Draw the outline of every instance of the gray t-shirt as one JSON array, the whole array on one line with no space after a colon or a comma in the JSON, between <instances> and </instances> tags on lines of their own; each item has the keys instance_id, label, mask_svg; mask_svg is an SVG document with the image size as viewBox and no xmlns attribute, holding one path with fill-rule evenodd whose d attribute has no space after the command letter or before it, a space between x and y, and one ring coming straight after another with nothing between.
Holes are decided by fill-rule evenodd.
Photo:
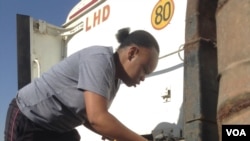
<instances>
[{"instance_id":1,"label":"gray t-shirt","mask_svg":"<svg viewBox=\"0 0 250 141\"><path fill-rule=\"evenodd\" d=\"M120 85L120 80L116 86L115 81L115 66L112 47L93 46L91 47L85 48L77 52L66 58L54 66L49 70L47 72L43 73L41 77L34 80L31 83L19 90L16 100L21 112L31 120L47 129L59 132L64 132L72 129L84 123L86 119L86 113L83 92L85 90L92 91L105 97L109 102L109 107Z\"/></svg>"}]
</instances>

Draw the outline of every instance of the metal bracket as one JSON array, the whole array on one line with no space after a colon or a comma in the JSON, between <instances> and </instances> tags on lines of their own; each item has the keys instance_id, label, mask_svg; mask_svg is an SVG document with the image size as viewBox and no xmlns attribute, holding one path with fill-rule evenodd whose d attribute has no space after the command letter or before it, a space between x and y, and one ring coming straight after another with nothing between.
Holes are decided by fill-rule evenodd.
<instances>
[{"instance_id":1,"label":"metal bracket","mask_svg":"<svg viewBox=\"0 0 250 141\"><path fill-rule=\"evenodd\" d=\"M171 100L171 90L168 88L167 87L164 95L162 95L162 97L165 103L166 102L170 102Z\"/></svg>"}]
</instances>

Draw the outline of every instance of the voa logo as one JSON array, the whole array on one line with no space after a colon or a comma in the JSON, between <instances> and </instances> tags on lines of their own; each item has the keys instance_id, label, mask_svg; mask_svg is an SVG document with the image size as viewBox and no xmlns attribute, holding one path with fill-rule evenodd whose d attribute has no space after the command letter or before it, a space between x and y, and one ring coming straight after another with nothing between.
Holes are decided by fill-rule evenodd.
<instances>
[{"instance_id":1,"label":"voa logo","mask_svg":"<svg viewBox=\"0 0 250 141\"><path fill-rule=\"evenodd\" d=\"M226 132L228 136L246 136L246 133L244 129L226 129Z\"/></svg>"}]
</instances>

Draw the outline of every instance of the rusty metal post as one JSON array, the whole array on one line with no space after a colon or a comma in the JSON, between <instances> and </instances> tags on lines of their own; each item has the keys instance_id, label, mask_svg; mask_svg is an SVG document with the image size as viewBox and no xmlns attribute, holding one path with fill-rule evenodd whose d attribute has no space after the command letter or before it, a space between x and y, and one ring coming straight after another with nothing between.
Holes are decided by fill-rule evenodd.
<instances>
[{"instance_id":1,"label":"rusty metal post","mask_svg":"<svg viewBox=\"0 0 250 141\"><path fill-rule=\"evenodd\" d=\"M217 39L218 53L218 70L220 75L219 84L219 93L217 113L218 121L218 126L221 137L221 126L224 124L250 124L250 71L250 27L250 0L219 0L217 12L216 16L217 24Z\"/></svg>"},{"instance_id":2,"label":"rusty metal post","mask_svg":"<svg viewBox=\"0 0 250 141\"><path fill-rule=\"evenodd\" d=\"M216 25L215 16L217 5L218 0L188 0L186 18L186 41L184 53L185 57L184 62L184 120L184 135L185 141L218 141L218 134L216 118L217 108L218 93L217 66L217 50L215 46L216 36Z\"/></svg>"}]
</instances>

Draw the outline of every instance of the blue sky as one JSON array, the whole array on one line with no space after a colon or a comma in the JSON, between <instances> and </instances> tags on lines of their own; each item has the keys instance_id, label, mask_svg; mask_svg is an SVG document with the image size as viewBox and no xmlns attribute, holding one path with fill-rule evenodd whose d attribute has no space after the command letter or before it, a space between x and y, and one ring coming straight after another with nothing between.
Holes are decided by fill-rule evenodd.
<instances>
[{"instance_id":1,"label":"blue sky","mask_svg":"<svg viewBox=\"0 0 250 141\"><path fill-rule=\"evenodd\" d=\"M0 97L0 140L3 140L4 136L3 135L5 125L5 121L8 105L12 98L15 97L17 90L17 57L16 46L17 48L16 41L16 14L28 15L36 19L41 19L58 26L62 25L66 20L66 18L69 12L80 0L34 0L36 1L28 0L0 0Z\"/></svg>"}]
</instances>

